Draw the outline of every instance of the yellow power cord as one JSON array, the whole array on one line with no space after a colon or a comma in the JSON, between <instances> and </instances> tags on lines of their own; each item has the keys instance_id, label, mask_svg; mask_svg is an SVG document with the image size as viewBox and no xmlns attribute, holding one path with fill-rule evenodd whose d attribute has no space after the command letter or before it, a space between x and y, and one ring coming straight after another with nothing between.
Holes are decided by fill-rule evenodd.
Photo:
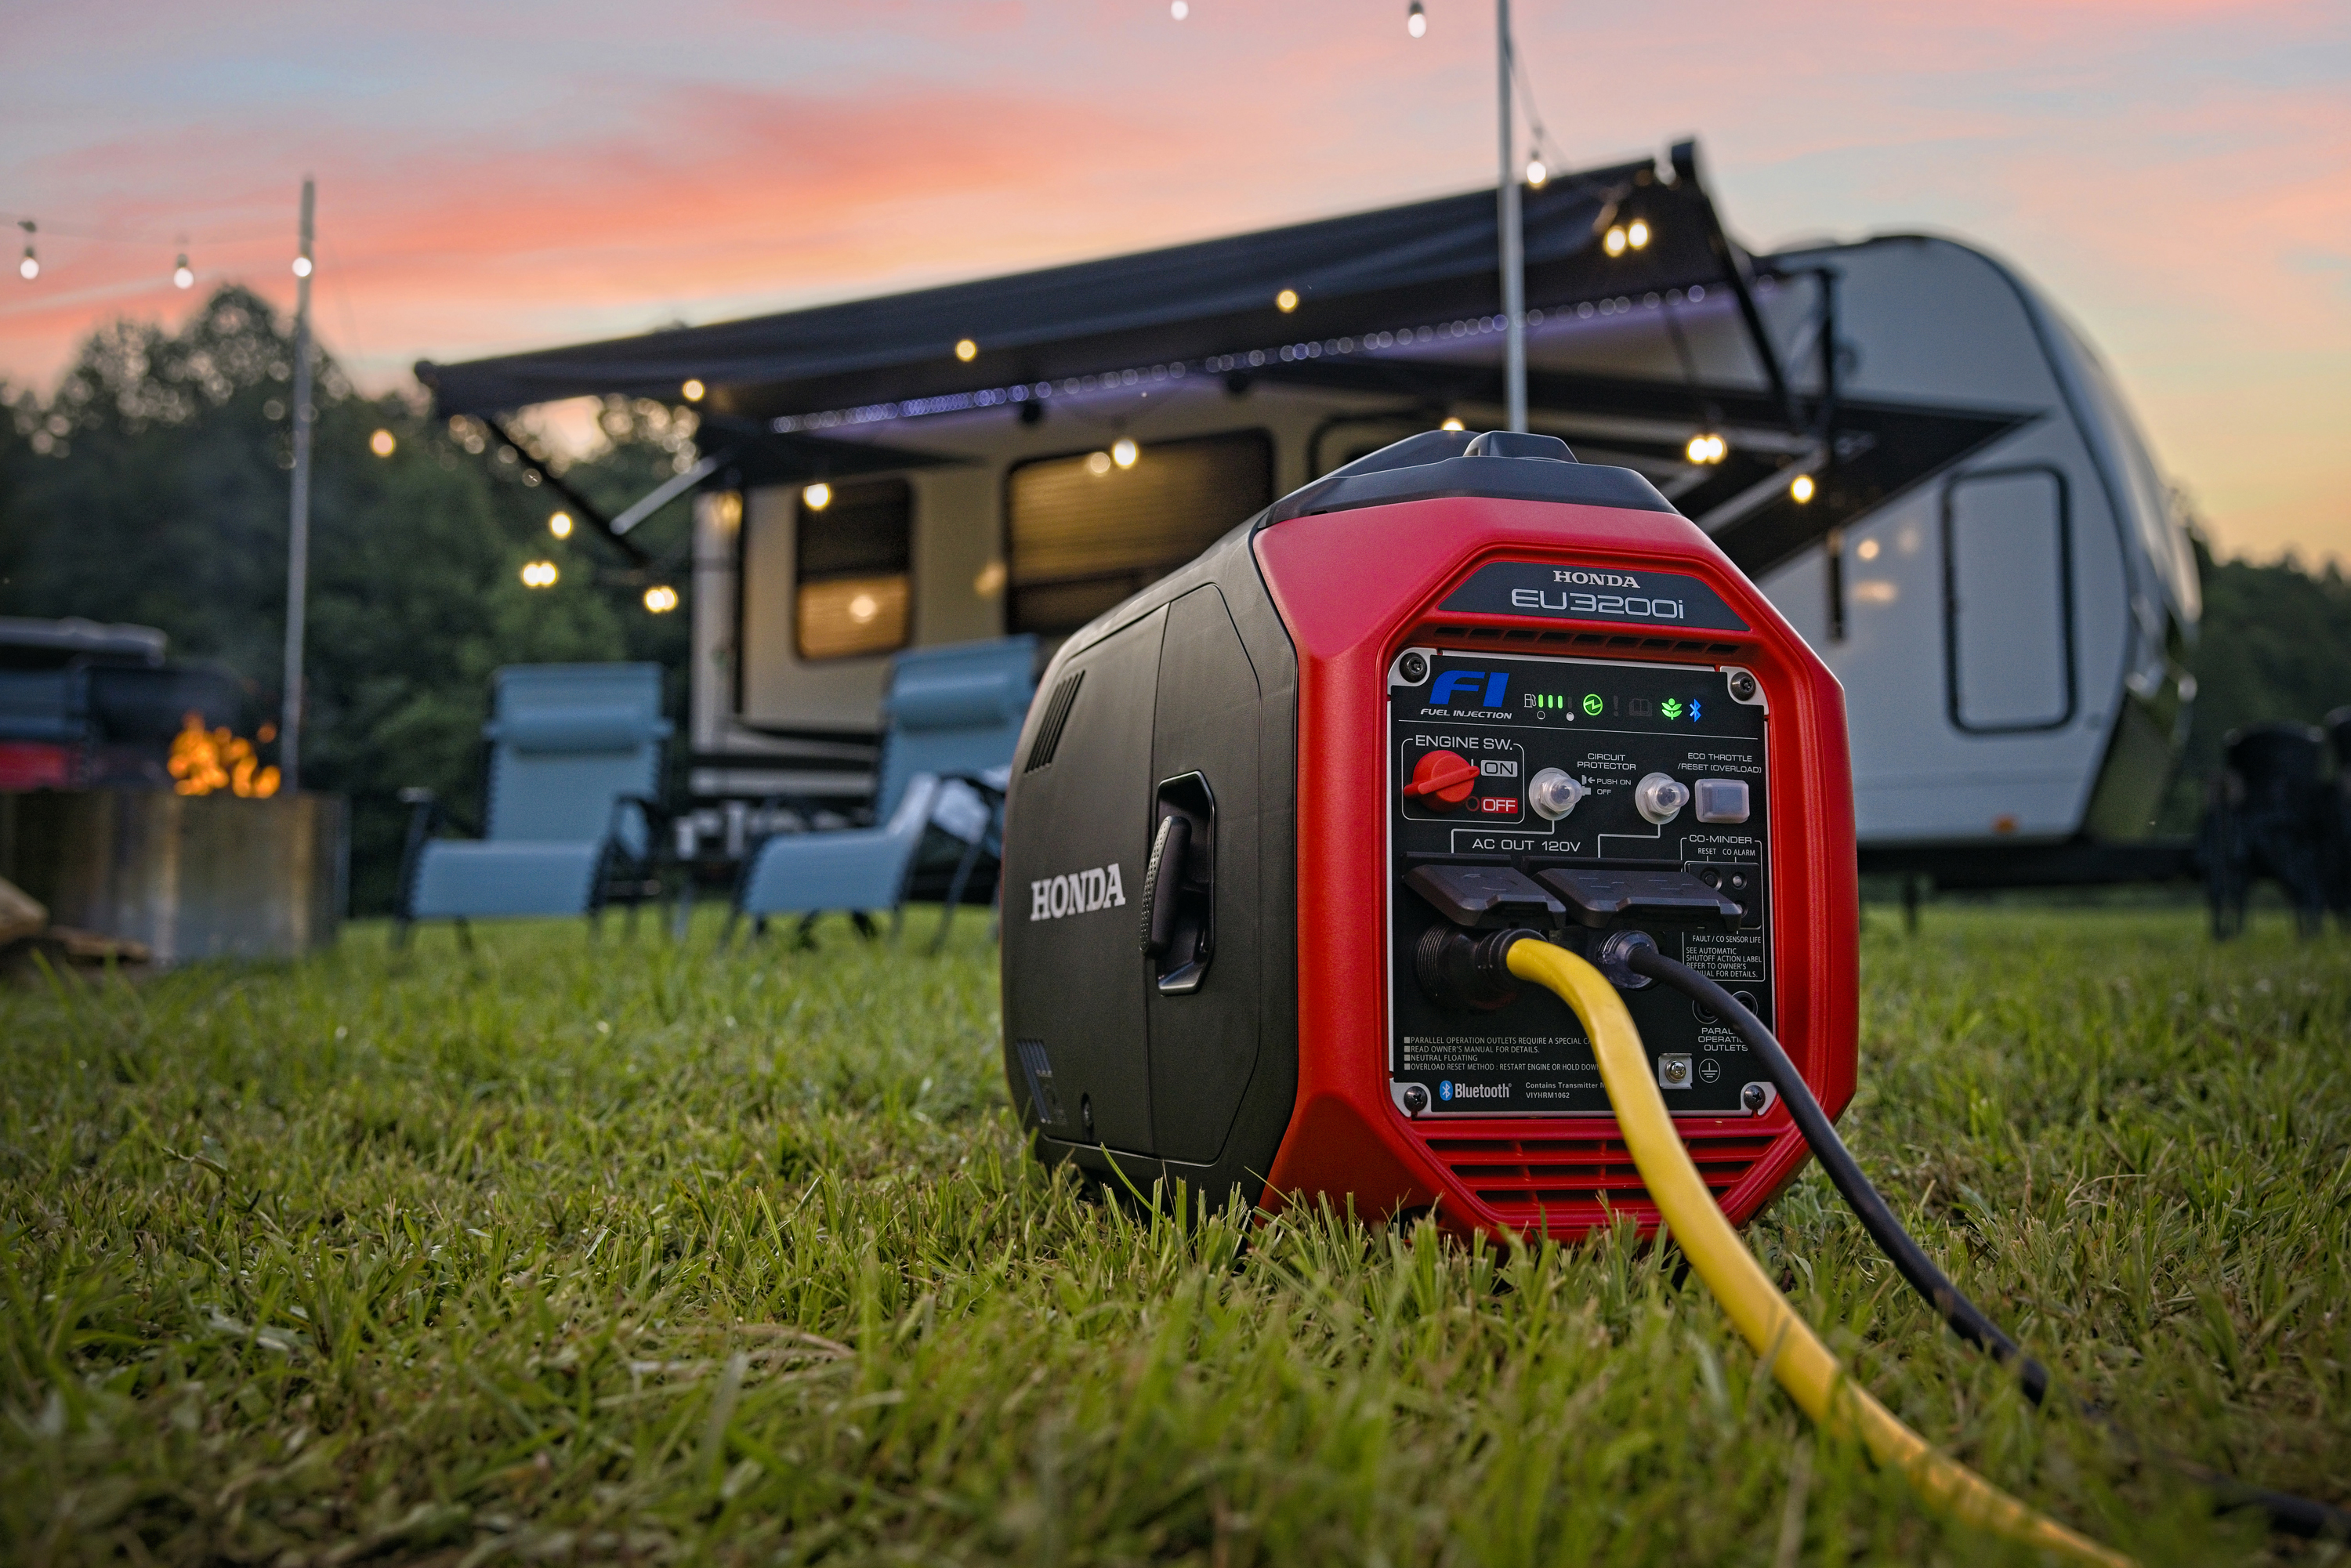
<instances>
[{"instance_id":1,"label":"yellow power cord","mask_svg":"<svg viewBox=\"0 0 2351 1568\"><path fill-rule=\"evenodd\" d=\"M1834 1435L1857 1435L1877 1463L1900 1469L1929 1505L1968 1524L2075 1561L2129 1568L2134 1560L2089 1540L2011 1496L1938 1451L1848 1377L1834 1355L1781 1295L1715 1204L1673 1125L1633 1020L1612 983L1584 958L1531 936L1511 945L1505 958L1511 975L1555 992L1585 1025L1617 1122L1646 1186L1681 1249L1750 1345L1768 1361L1777 1382L1813 1421Z\"/></svg>"}]
</instances>

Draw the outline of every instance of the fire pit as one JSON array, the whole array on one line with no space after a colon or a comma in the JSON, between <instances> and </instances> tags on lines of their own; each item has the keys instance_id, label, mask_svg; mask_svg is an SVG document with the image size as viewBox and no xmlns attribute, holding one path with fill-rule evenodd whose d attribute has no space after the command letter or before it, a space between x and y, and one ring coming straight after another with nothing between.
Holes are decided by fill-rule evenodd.
<instances>
[{"instance_id":1,"label":"fire pit","mask_svg":"<svg viewBox=\"0 0 2351 1568\"><path fill-rule=\"evenodd\" d=\"M248 698L229 671L165 663L163 633L151 628L0 619L0 875L47 905L54 924L143 946L160 964L215 956L287 956L331 942L346 904L347 810L340 796L281 794L277 768L264 762L256 747L274 738L266 724L248 740L236 732Z\"/></svg>"},{"instance_id":2,"label":"fire pit","mask_svg":"<svg viewBox=\"0 0 2351 1568\"><path fill-rule=\"evenodd\" d=\"M308 793L244 798L223 790L199 796L149 789L86 789L0 793L0 874L47 905L56 923L143 944L158 964L215 956L290 956L332 942L346 905L347 821L342 797Z\"/></svg>"}]
</instances>

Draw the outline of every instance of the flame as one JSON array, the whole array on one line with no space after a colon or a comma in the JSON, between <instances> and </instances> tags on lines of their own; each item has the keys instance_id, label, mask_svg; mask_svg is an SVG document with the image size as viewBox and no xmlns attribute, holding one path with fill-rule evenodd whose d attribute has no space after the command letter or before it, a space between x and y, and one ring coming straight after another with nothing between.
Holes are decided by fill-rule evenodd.
<instances>
[{"instance_id":1,"label":"flame","mask_svg":"<svg viewBox=\"0 0 2351 1568\"><path fill-rule=\"evenodd\" d=\"M260 765L252 742L235 737L227 727L207 730L198 711L185 712L183 728L172 741L168 764L177 794L197 797L225 789L239 797L260 798L274 796L280 785L279 768ZM265 741L274 737L274 727L265 726L260 735Z\"/></svg>"}]
</instances>

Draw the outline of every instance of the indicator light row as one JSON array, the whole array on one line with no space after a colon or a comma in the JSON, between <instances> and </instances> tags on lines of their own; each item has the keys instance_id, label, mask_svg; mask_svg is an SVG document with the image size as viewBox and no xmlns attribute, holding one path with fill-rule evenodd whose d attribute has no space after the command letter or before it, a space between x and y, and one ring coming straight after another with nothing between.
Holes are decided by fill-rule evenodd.
<instances>
[{"instance_id":1,"label":"indicator light row","mask_svg":"<svg viewBox=\"0 0 2351 1568\"><path fill-rule=\"evenodd\" d=\"M1701 717L1702 702L1670 696L1660 699L1635 697L1620 699L1622 715L1635 717L1661 716L1672 722L1687 717L1695 722ZM1528 709L1559 711L1579 708L1587 716L1600 717L1607 709L1606 700L1598 694L1585 694L1577 701L1557 694L1528 694L1521 699Z\"/></svg>"}]
</instances>

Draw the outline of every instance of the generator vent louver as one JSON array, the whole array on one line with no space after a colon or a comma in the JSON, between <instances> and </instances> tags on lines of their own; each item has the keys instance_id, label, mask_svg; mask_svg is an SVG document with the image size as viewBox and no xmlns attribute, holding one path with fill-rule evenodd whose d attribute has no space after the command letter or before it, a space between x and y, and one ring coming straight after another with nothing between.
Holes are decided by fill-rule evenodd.
<instances>
[{"instance_id":1,"label":"generator vent louver","mask_svg":"<svg viewBox=\"0 0 2351 1568\"><path fill-rule=\"evenodd\" d=\"M1602 1214L1620 1214L1642 1222L1655 1219L1656 1211L1624 1140L1613 1134L1518 1139L1428 1136L1427 1147L1505 1223L1535 1228L1545 1219L1579 1218L1588 1209L1596 1222ZM1709 1134L1692 1129L1687 1137L1691 1156L1710 1190L1719 1196L1741 1180L1775 1143L1775 1136L1744 1134Z\"/></svg>"},{"instance_id":2,"label":"generator vent louver","mask_svg":"<svg viewBox=\"0 0 2351 1568\"><path fill-rule=\"evenodd\" d=\"M1048 1128L1059 1127L1063 1120L1063 1110L1056 1091L1050 1063L1042 1040L1019 1039L1016 1047L1029 1087L1034 1110L1040 1124Z\"/></svg>"},{"instance_id":3,"label":"generator vent louver","mask_svg":"<svg viewBox=\"0 0 2351 1568\"><path fill-rule=\"evenodd\" d=\"M1023 769L1024 773L1035 772L1051 763L1085 673L1082 669L1065 677L1056 687L1050 698Z\"/></svg>"}]
</instances>

